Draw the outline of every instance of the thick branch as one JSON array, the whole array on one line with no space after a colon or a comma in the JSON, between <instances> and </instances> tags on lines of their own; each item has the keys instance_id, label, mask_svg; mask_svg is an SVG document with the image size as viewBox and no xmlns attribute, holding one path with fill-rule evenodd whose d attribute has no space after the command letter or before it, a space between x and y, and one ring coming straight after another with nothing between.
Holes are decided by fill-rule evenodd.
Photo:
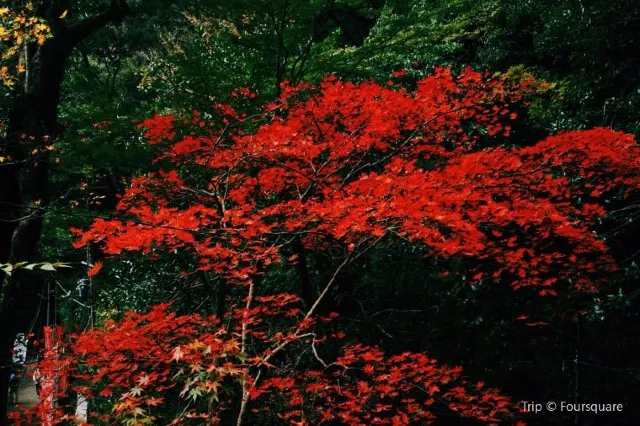
<instances>
[{"instance_id":1,"label":"thick branch","mask_svg":"<svg viewBox=\"0 0 640 426\"><path fill-rule=\"evenodd\" d=\"M125 0L111 0L110 7L102 12L87 18L75 25L68 28L66 34L66 38L73 47L82 41L94 32L111 23L117 23L122 22L124 18L132 14L132 11Z\"/></svg>"},{"instance_id":2,"label":"thick branch","mask_svg":"<svg viewBox=\"0 0 640 426\"><path fill-rule=\"evenodd\" d=\"M244 355L246 352L248 334L247 323L249 312L252 304L254 291L254 279L250 283L245 309L243 316L241 336L241 351ZM248 381L248 375L242 379L242 396L240 409L237 420L237 426L242 426L248 406L250 391L250 385Z\"/></svg>"}]
</instances>

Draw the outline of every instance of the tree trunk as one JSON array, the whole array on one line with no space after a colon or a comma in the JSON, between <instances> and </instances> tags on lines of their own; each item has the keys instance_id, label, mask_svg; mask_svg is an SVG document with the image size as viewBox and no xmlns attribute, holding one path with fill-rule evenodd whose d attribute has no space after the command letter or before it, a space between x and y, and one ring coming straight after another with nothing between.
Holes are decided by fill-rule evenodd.
<instances>
[{"instance_id":1,"label":"tree trunk","mask_svg":"<svg viewBox=\"0 0 640 426\"><path fill-rule=\"evenodd\" d=\"M294 253L298 256L295 266L299 276L300 292L303 301L307 309L311 307L316 298L313 292L313 288L311 279L308 268L307 261L306 250L302 243L301 239L298 237L293 241L292 245Z\"/></svg>"},{"instance_id":2,"label":"tree trunk","mask_svg":"<svg viewBox=\"0 0 640 426\"><path fill-rule=\"evenodd\" d=\"M36 251L42 228L44 213L49 201L49 146L60 133L61 129L57 121L60 93L66 62L76 45L95 31L110 23L122 21L130 12L125 0L112 0L110 6L103 11L72 26L66 26L61 17L67 6L64 0L41 1L37 14L48 21L52 35L43 45L29 44L24 47L20 57L26 69L20 84L16 86L5 139L0 140L0 153L7 158L6 164L0 165L0 263L14 263L31 260ZM37 305L38 282L23 279L23 274L18 271L12 275L1 277L0 298L0 375L0 426L8 425L7 414L8 375L5 366L11 365L11 353L15 333L28 325L16 318L29 318Z\"/></svg>"}]
</instances>

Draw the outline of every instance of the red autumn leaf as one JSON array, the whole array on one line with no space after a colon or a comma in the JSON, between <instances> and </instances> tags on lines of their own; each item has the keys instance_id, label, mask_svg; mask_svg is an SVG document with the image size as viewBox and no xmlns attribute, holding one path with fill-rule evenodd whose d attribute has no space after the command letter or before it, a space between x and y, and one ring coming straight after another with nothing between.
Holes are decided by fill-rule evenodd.
<instances>
[{"instance_id":1,"label":"red autumn leaf","mask_svg":"<svg viewBox=\"0 0 640 426\"><path fill-rule=\"evenodd\" d=\"M97 275L99 273L103 266L103 262L101 261L97 261L89 268L87 273L88 277L93 277Z\"/></svg>"}]
</instances>

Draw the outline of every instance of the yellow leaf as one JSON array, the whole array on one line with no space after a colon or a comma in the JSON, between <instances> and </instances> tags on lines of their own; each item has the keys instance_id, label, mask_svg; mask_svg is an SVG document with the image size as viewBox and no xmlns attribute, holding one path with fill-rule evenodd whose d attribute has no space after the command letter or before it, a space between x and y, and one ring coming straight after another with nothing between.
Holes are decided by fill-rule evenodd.
<instances>
[{"instance_id":1,"label":"yellow leaf","mask_svg":"<svg viewBox=\"0 0 640 426\"><path fill-rule=\"evenodd\" d=\"M67 16L68 10L65 10L59 17L60 19L64 19Z\"/></svg>"}]
</instances>

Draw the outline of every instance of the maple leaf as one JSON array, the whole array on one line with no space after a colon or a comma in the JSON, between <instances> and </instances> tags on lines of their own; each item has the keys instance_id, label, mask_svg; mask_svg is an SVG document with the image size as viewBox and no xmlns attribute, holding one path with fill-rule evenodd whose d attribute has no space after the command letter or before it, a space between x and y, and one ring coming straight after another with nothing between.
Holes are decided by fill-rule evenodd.
<instances>
[{"instance_id":1,"label":"maple leaf","mask_svg":"<svg viewBox=\"0 0 640 426\"><path fill-rule=\"evenodd\" d=\"M430 385L427 390L429 394L429 395L433 395L438 392L440 391L440 389L437 385L433 384L434 385Z\"/></svg>"},{"instance_id":2,"label":"maple leaf","mask_svg":"<svg viewBox=\"0 0 640 426\"><path fill-rule=\"evenodd\" d=\"M105 397L110 397L113 395L113 391L109 388L105 388L99 392L99 395Z\"/></svg>"},{"instance_id":3,"label":"maple leaf","mask_svg":"<svg viewBox=\"0 0 640 426\"><path fill-rule=\"evenodd\" d=\"M184 353L179 345L172 350L172 354L171 358L172 360L177 362L184 358Z\"/></svg>"},{"instance_id":4,"label":"maple leaf","mask_svg":"<svg viewBox=\"0 0 640 426\"><path fill-rule=\"evenodd\" d=\"M97 261L88 269L87 276L89 277L93 277L97 275L99 273L103 266L103 262L101 261Z\"/></svg>"},{"instance_id":5,"label":"maple leaf","mask_svg":"<svg viewBox=\"0 0 640 426\"><path fill-rule=\"evenodd\" d=\"M150 406L157 406L161 405L164 401L164 398L158 397L159 398L154 397L150 397L145 400L145 403Z\"/></svg>"},{"instance_id":6,"label":"maple leaf","mask_svg":"<svg viewBox=\"0 0 640 426\"><path fill-rule=\"evenodd\" d=\"M144 374L140 376L137 381L138 386L141 387L147 386L150 382L150 378L148 375Z\"/></svg>"}]
</instances>

